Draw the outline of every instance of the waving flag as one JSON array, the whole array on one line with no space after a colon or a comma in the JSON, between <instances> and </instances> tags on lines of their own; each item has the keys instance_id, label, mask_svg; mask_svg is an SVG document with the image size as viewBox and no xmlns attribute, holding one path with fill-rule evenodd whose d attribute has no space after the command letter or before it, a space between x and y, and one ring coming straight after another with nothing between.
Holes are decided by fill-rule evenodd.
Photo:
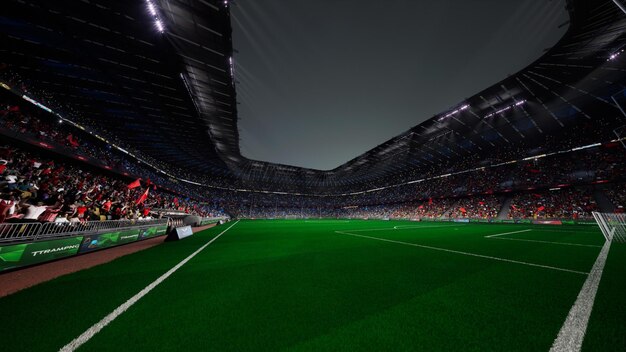
<instances>
[{"instance_id":1,"label":"waving flag","mask_svg":"<svg viewBox=\"0 0 626 352\"><path fill-rule=\"evenodd\" d=\"M142 204L148 198L149 188L146 188L145 192L144 192L136 202L137 205Z\"/></svg>"},{"instance_id":2,"label":"waving flag","mask_svg":"<svg viewBox=\"0 0 626 352\"><path fill-rule=\"evenodd\" d=\"M134 181L127 186L129 190L130 189L133 189L141 186L141 180L139 177L138 179Z\"/></svg>"}]
</instances>

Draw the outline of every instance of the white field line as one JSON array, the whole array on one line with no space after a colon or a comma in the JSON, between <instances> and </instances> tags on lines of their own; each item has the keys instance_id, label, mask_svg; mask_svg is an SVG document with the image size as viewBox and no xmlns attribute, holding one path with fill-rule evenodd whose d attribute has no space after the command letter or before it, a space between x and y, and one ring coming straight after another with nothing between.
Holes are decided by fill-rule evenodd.
<instances>
[{"instance_id":1,"label":"white field line","mask_svg":"<svg viewBox=\"0 0 626 352\"><path fill-rule=\"evenodd\" d=\"M345 230L343 231L352 232L365 232L376 231L395 230L416 229L438 228L452 227L456 227L465 226L463 225L434 225L430 226L420 226L413 228L414 227L408 228L403 227L399 229L397 225L392 228L383 228L365 229ZM412 225L405 225L408 226L414 226Z\"/></svg>"},{"instance_id":2,"label":"white field line","mask_svg":"<svg viewBox=\"0 0 626 352\"><path fill-rule=\"evenodd\" d=\"M202 246L171 269L165 273L117 308L84 332L79 336L60 349L59 351L65 352L74 351L89 340L106 326L127 310L138 301L170 276L190 260L239 222L239 220L233 224Z\"/></svg>"},{"instance_id":3,"label":"white field line","mask_svg":"<svg viewBox=\"0 0 626 352\"><path fill-rule=\"evenodd\" d=\"M486 238L492 238L506 235L519 233L528 232L532 231L532 229L525 229L527 230L522 230L510 232L501 233L484 236Z\"/></svg>"},{"instance_id":4,"label":"white field line","mask_svg":"<svg viewBox=\"0 0 626 352\"><path fill-rule=\"evenodd\" d=\"M530 266L535 267L578 274L586 275L589 273L579 271L556 267L532 263L491 256L454 250L449 249L418 244L381 238L374 237L341 231L335 231L335 233L381 241L399 244L434 250L451 253L499 261Z\"/></svg>"},{"instance_id":5,"label":"white field line","mask_svg":"<svg viewBox=\"0 0 626 352\"><path fill-rule=\"evenodd\" d=\"M580 292L552 346L549 352L576 352L580 351L583 343L598 288L609 251L611 243L611 241L607 241L602 248Z\"/></svg>"},{"instance_id":6,"label":"white field line","mask_svg":"<svg viewBox=\"0 0 626 352\"><path fill-rule=\"evenodd\" d=\"M397 230L412 229L431 228L446 227L457 227L464 226L467 224L458 223L457 224L443 225L427 225L429 226L423 225L398 225L393 227L393 229ZM363 231L365 230L360 230Z\"/></svg>"},{"instance_id":7,"label":"white field line","mask_svg":"<svg viewBox=\"0 0 626 352\"><path fill-rule=\"evenodd\" d=\"M542 243L559 245L576 246L585 247L600 248L603 246L597 245L584 244L572 243L560 242L546 241L538 240L522 239L514 238L498 237L495 237L490 239L505 240L518 241L527 242Z\"/></svg>"},{"instance_id":8,"label":"white field line","mask_svg":"<svg viewBox=\"0 0 626 352\"><path fill-rule=\"evenodd\" d=\"M526 230L522 230L513 232L509 232L491 235L484 236L484 238L503 240L519 241L526 242L542 243L560 245L576 246L585 247L599 248L603 246L595 245L583 244L564 242L545 241L541 240L521 239L516 238L512 238L500 237L501 236L518 233L529 232L534 230L532 229L528 229ZM539 231L546 231L544 230L536 230Z\"/></svg>"},{"instance_id":9,"label":"white field line","mask_svg":"<svg viewBox=\"0 0 626 352\"><path fill-rule=\"evenodd\" d=\"M351 221L347 220L305 220L305 223L348 223Z\"/></svg>"},{"instance_id":10,"label":"white field line","mask_svg":"<svg viewBox=\"0 0 626 352\"><path fill-rule=\"evenodd\" d=\"M579 233L591 233L595 234L597 233L601 233L601 231L600 230L596 231L592 231L588 230L584 231L574 230L564 230L546 229L538 229L538 231L553 232L570 233L574 234Z\"/></svg>"}]
</instances>

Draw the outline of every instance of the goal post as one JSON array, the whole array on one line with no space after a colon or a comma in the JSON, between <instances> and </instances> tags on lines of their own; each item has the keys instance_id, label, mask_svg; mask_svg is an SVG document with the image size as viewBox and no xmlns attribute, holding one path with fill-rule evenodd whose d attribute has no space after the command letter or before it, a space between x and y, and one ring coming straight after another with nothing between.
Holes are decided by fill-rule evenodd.
<instances>
[{"instance_id":1,"label":"goal post","mask_svg":"<svg viewBox=\"0 0 626 352\"><path fill-rule=\"evenodd\" d=\"M620 243L626 242L626 214L609 213L605 213L593 212L593 216L601 230L606 240L609 241L622 242Z\"/></svg>"}]
</instances>

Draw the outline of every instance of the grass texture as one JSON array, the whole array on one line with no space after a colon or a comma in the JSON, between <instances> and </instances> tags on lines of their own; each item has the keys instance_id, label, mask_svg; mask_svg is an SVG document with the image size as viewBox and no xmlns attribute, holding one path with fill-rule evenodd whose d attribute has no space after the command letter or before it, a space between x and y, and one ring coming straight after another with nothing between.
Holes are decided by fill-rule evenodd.
<instances>
[{"instance_id":1,"label":"grass texture","mask_svg":"<svg viewBox=\"0 0 626 352\"><path fill-rule=\"evenodd\" d=\"M495 225L389 221L281 220L242 220L81 347L85 351L152 351L197 350L235 351L258 350L324 351L337 350L378 350L548 351L580 290L604 240L596 226ZM169 242L90 269L67 275L0 299L0 333L4 351L57 351L223 230L225 224L202 232L182 241ZM626 350L626 310L623 298L626 292L626 246L613 243L599 290L582 350ZM484 236L527 229L532 230L490 238ZM570 272L529 265L525 263L575 271Z\"/></svg>"}]
</instances>

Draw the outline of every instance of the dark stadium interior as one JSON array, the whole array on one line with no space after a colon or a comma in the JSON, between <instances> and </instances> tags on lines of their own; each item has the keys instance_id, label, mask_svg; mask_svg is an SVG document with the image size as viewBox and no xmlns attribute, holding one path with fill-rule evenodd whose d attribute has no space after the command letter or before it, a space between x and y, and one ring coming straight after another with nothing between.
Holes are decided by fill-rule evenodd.
<instances>
[{"instance_id":1,"label":"dark stadium interior","mask_svg":"<svg viewBox=\"0 0 626 352\"><path fill-rule=\"evenodd\" d=\"M594 226L600 213L624 216L626 201L626 12L621 0L566 0L567 30L561 39L526 67L444 109L432 117L420 116L411 128L329 171L249 159L242 155L236 66L237 44L233 39L231 8L237 3L221 0L63 1L7 0L0 15L0 274L40 262L13 265L1 249L38 243L43 240L68 241L80 235L122 228L134 231L135 240L168 234L168 240L179 228L229 222L249 224L258 219L391 220L433 223L456 222L513 226L518 224ZM71 245L91 251L87 238ZM574 246L602 247L592 242ZM336 231L347 236L368 236ZM354 122L354 134L361 127Z\"/></svg>"}]
</instances>

